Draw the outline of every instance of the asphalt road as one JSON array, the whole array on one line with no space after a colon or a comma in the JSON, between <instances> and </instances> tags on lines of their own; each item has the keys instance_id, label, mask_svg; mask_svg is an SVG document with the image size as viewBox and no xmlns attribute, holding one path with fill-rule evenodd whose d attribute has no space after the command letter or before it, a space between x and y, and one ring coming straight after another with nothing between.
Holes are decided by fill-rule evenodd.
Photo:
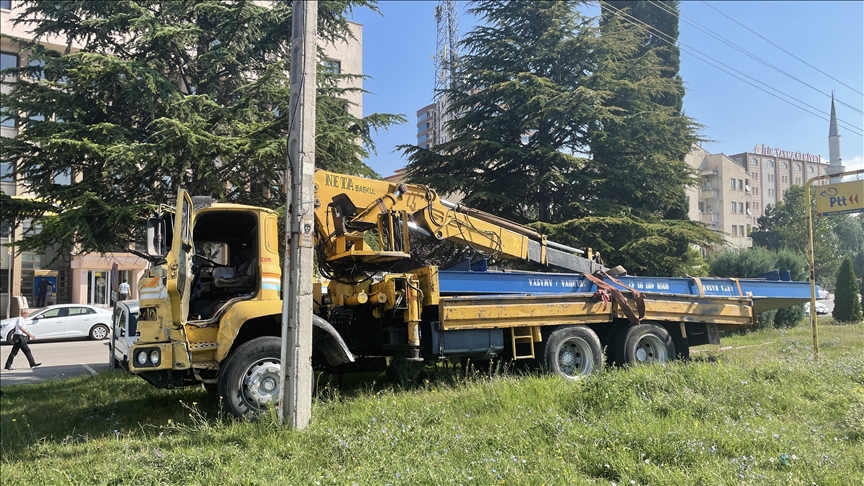
<instances>
[{"instance_id":1,"label":"asphalt road","mask_svg":"<svg viewBox=\"0 0 864 486\"><path fill-rule=\"evenodd\" d=\"M29 343L35 361L43 364L31 370L23 353L19 352L12 365L13 371L0 370L0 388L18 384L33 383L45 380L69 378L82 375L94 375L108 370L108 355L109 339L99 341L85 340L44 341L34 340ZM4 365L13 346L4 343L0 348L0 365Z\"/></svg>"}]
</instances>

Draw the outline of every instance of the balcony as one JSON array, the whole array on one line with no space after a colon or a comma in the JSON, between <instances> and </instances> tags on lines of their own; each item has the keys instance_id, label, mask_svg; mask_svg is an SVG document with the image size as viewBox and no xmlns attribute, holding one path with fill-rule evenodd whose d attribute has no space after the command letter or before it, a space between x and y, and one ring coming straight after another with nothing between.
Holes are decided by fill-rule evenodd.
<instances>
[{"instance_id":1,"label":"balcony","mask_svg":"<svg viewBox=\"0 0 864 486\"><path fill-rule=\"evenodd\" d=\"M700 199L719 199L719 190L715 189L708 189L702 188L699 195Z\"/></svg>"}]
</instances>

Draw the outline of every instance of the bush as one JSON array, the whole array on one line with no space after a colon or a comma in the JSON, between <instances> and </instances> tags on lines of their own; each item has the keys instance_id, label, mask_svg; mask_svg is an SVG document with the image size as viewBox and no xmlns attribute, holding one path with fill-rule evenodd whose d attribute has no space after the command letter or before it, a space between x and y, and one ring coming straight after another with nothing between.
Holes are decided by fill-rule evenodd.
<instances>
[{"instance_id":1,"label":"bush","mask_svg":"<svg viewBox=\"0 0 864 486\"><path fill-rule=\"evenodd\" d=\"M833 312L833 316L836 321L844 323L856 323L862 320L862 304L858 295L859 291L852 265L851 259L847 257L841 265L836 278L837 286L835 297L835 304Z\"/></svg>"}]
</instances>

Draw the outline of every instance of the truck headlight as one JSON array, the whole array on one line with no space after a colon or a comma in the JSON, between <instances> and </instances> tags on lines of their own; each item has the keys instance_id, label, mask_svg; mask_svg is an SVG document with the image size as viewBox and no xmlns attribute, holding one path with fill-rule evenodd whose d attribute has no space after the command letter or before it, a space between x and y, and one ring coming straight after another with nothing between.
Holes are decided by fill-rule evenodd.
<instances>
[{"instance_id":1,"label":"truck headlight","mask_svg":"<svg viewBox=\"0 0 864 486\"><path fill-rule=\"evenodd\" d=\"M147 362L147 352L145 351L140 351L137 355L136 359L137 359L138 364L144 366Z\"/></svg>"},{"instance_id":2,"label":"truck headlight","mask_svg":"<svg viewBox=\"0 0 864 486\"><path fill-rule=\"evenodd\" d=\"M151 351L149 356L150 362L154 366L158 364L160 360L160 355L159 350L154 350L152 351Z\"/></svg>"}]
</instances>

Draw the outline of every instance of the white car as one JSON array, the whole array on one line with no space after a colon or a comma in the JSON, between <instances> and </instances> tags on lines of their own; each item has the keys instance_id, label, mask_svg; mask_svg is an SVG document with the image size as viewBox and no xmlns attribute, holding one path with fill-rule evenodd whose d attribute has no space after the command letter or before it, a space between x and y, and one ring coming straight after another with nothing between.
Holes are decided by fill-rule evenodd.
<instances>
[{"instance_id":1,"label":"white car","mask_svg":"<svg viewBox=\"0 0 864 486\"><path fill-rule=\"evenodd\" d=\"M826 315L830 314L826 305L820 302L816 302L816 312L817 316ZM805 315L810 316L810 303L805 303L804 306Z\"/></svg>"},{"instance_id":2,"label":"white car","mask_svg":"<svg viewBox=\"0 0 864 486\"><path fill-rule=\"evenodd\" d=\"M106 339L110 334L111 310L84 304L59 304L46 307L29 315L26 324L29 331L33 333L37 340L68 339L86 337L96 340ZM7 343L11 343L16 318L0 320L0 341Z\"/></svg>"}]
</instances>

